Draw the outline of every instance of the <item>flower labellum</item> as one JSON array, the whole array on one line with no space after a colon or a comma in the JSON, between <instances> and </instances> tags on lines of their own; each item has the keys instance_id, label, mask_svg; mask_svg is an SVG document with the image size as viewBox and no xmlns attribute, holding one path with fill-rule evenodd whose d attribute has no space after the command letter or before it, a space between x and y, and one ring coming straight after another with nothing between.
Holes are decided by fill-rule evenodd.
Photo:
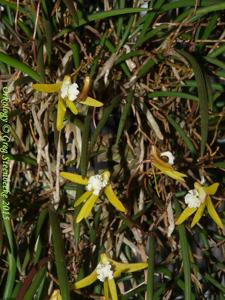
<instances>
[{"instance_id":1,"label":"flower labellum","mask_svg":"<svg viewBox=\"0 0 225 300\"><path fill-rule=\"evenodd\" d=\"M91 176L88 181L88 184L86 188L88 191L92 191L94 195L96 195L98 196L103 188L106 187L107 183L108 183L107 180L103 179L101 175L93 175L95 176Z\"/></svg>"},{"instance_id":2,"label":"flower labellum","mask_svg":"<svg viewBox=\"0 0 225 300\"><path fill-rule=\"evenodd\" d=\"M189 206L187 207L193 208L197 208L201 205L201 201L199 198L198 190L197 192L194 188L193 190L189 190L187 194L185 196L185 203Z\"/></svg>"},{"instance_id":3,"label":"flower labellum","mask_svg":"<svg viewBox=\"0 0 225 300\"><path fill-rule=\"evenodd\" d=\"M173 154L169 151L165 151L167 152L163 152L159 155L162 157L162 156L166 156L168 159L168 163L171 165L175 164L174 163L175 158Z\"/></svg>"},{"instance_id":4,"label":"flower labellum","mask_svg":"<svg viewBox=\"0 0 225 300\"><path fill-rule=\"evenodd\" d=\"M97 276L98 279L102 282L104 282L106 278L111 279L113 279L113 272L111 268L113 267L111 265L108 261L104 263L99 263L96 268Z\"/></svg>"},{"instance_id":5,"label":"flower labellum","mask_svg":"<svg viewBox=\"0 0 225 300\"><path fill-rule=\"evenodd\" d=\"M65 78L64 78L60 92L61 93L61 97L64 99L68 98L69 101L74 101L77 97L79 93L79 91L77 83L71 83L71 78L69 76L65 76Z\"/></svg>"}]
</instances>

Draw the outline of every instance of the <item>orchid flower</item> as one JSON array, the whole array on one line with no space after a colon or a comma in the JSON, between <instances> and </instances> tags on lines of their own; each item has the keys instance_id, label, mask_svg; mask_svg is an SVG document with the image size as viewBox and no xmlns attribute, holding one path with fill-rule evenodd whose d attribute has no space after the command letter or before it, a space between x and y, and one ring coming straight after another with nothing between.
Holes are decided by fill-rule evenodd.
<instances>
[{"instance_id":1,"label":"orchid flower","mask_svg":"<svg viewBox=\"0 0 225 300\"><path fill-rule=\"evenodd\" d=\"M212 185L205 187L200 184L197 182L195 182L194 187L194 189L189 191L188 192L185 197L185 203L188 205L181 214L176 222L176 226L182 223L190 216L194 213L195 213L195 215L192 221L191 226L192 227L197 224L202 216L206 206L208 211L208 212L211 217L216 224L222 229L223 229L223 224L215 209L210 196L215 194L218 188L219 184L217 183L213 183Z\"/></svg>"},{"instance_id":2,"label":"orchid flower","mask_svg":"<svg viewBox=\"0 0 225 300\"><path fill-rule=\"evenodd\" d=\"M110 177L110 171L104 171L103 174L99 175L90 176L89 178L84 178L80 175L66 172L61 172L60 175L65 178L73 182L81 185L85 185L87 191L78 198L75 202L74 206L76 207L83 203L84 203L77 217L76 222L78 223L85 218L89 216L93 207L103 192L106 196L111 204L118 210L122 212L126 213L126 209L118 198L115 194L109 181Z\"/></svg>"},{"instance_id":3,"label":"orchid flower","mask_svg":"<svg viewBox=\"0 0 225 300\"><path fill-rule=\"evenodd\" d=\"M118 298L116 286L115 281L114 279L118 277L124 272L128 273L133 272L134 272L147 268L148 264L147 262L139 263L120 263L111 259L105 254L101 254L100 259L100 261L96 268L91 274L75 283L74 284L75 289L79 289L90 285L98 279L104 284L104 292L105 300L108 300L110 295L110 299L114 300L118 300Z\"/></svg>"},{"instance_id":4,"label":"orchid flower","mask_svg":"<svg viewBox=\"0 0 225 300\"><path fill-rule=\"evenodd\" d=\"M186 175L175 170L172 166L174 161L174 157L171 152L168 151L161 153L160 157L161 156L165 156L168 158L168 162L166 162L160 158L157 152L157 148L154 146L152 146L150 156L151 164L158 169L164 174L178 181L180 181L185 182L184 177L186 177Z\"/></svg>"},{"instance_id":5,"label":"orchid flower","mask_svg":"<svg viewBox=\"0 0 225 300\"><path fill-rule=\"evenodd\" d=\"M59 97L58 100L57 114L57 118L56 127L59 132L63 127L63 122L67 107L75 116L78 112L75 102L95 107L99 107L103 106L103 103L92 98L87 96L91 83L90 77L87 76L84 81L84 85L82 91L79 91L77 83L71 83L71 77L67 75L64 77L63 81L57 82L53 84L33 84L34 89L41 92L52 93L58 92Z\"/></svg>"}]
</instances>

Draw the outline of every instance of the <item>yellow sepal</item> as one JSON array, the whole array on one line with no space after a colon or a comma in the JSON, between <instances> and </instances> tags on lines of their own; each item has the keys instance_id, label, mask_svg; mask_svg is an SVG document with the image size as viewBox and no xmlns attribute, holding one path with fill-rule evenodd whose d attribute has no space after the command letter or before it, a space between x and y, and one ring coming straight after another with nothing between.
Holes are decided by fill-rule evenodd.
<instances>
[{"instance_id":1,"label":"yellow sepal","mask_svg":"<svg viewBox=\"0 0 225 300\"><path fill-rule=\"evenodd\" d=\"M172 170L166 170L160 169L162 172L163 173L168 176L178 181L180 181L185 182L184 177L186 177L186 175L180 172L176 171L172 168L170 169Z\"/></svg>"},{"instance_id":2,"label":"yellow sepal","mask_svg":"<svg viewBox=\"0 0 225 300\"><path fill-rule=\"evenodd\" d=\"M207 187L204 187L205 192L209 195L214 195L216 193L219 186L219 183L213 183L213 184Z\"/></svg>"},{"instance_id":3,"label":"yellow sepal","mask_svg":"<svg viewBox=\"0 0 225 300\"><path fill-rule=\"evenodd\" d=\"M90 285L95 281L97 280L97 273L95 269L92 273L79 281L74 283L74 285L75 289L79 289Z\"/></svg>"},{"instance_id":4,"label":"yellow sepal","mask_svg":"<svg viewBox=\"0 0 225 300\"><path fill-rule=\"evenodd\" d=\"M203 202L197 210L191 224L191 227L195 226L199 221L201 218L203 214L205 208L205 204L207 203Z\"/></svg>"},{"instance_id":5,"label":"yellow sepal","mask_svg":"<svg viewBox=\"0 0 225 300\"><path fill-rule=\"evenodd\" d=\"M109 201L116 209L125 213L126 211L126 209L121 202L117 197L114 192L110 184L109 185L108 184L104 190L105 194L107 197Z\"/></svg>"},{"instance_id":6,"label":"yellow sepal","mask_svg":"<svg viewBox=\"0 0 225 300\"><path fill-rule=\"evenodd\" d=\"M124 272L128 273L135 272L146 268L148 267L148 263L147 262L141 263L119 263L114 261L110 259L108 260L111 262L115 265L115 269L114 276L116 278L120 276L122 272L123 274Z\"/></svg>"},{"instance_id":7,"label":"yellow sepal","mask_svg":"<svg viewBox=\"0 0 225 300\"><path fill-rule=\"evenodd\" d=\"M109 291L108 280L105 280L104 283L104 295L105 299L103 300L109 300Z\"/></svg>"},{"instance_id":8,"label":"yellow sepal","mask_svg":"<svg viewBox=\"0 0 225 300\"><path fill-rule=\"evenodd\" d=\"M98 200L99 196L97 195L92 194L85 203L82 207L76 219L76 223L78 223L89 216L94 205L97 200Z\"/></svg>"},{"instance_id":9,"label":"yellow sepal","mask_svg":"<svg viewBox=\"0 0 225 300\"><path fill-rule=\"evenodd\" d=\"M37 91L43 92L50 93L58 92L60 89L62 85L62 82L56 82L58 83L50 84L33 84L32 87L34 89Z\"/></svg>"},{"instance_id":10,"label":"yellow sepal","mask_svg":"<svg viewBox=\"0 0 225 300\"><path fill-rule=\"evenodd\" d=\"M176 222L176 225L180 225L181 224L191 215L198 209L196 208L190 208L188 207L184 209L184 210L178 218Z\"/></svg>"},{"instance_id":11,"label":"yellow sepal","mask_svg":"<svg viewBox=\"0 0 225 300\"><path fill-rule=\"evenodd\" d=\"M81 101L79 102L88 106L98 107L102 107L103 105L103 103L91 97L87 97L84 101Z\"/></svg>"},{"instance_id":12,"label":"yellow sepal","mask_svg":"<svg viewBox=\"0 0 225 300\"><path fill-rule=\"evenodd\" d=\"M92 192L91 191L87 191L83 194L75 201L74 206L75 207L79 206L81 203L85 201L91 196Z\"/></svg>"},{"instance_id":13,"label":"yellow sepal","mask_svg":"<svg viewBox=\"0 0 225 300\"><path fill-rule=\"evenodd\" d=\"M206 202L207 209L209 214L216 224L217 224L222 230L224 226L220 218L215 209L210 197L208 195Z\"/></svg>"},{"instance_id":14,"label":"yellow sepal","mask_svg":"<svg viewBox=\"0 0 225 300\"><path fill-rule=\"evenodd\" d=\"M107 279L110 293L111 297L112 300L118 300L118 298L116 286L114 279Z\"/></svg>"},{"instance_id":15,"label":"yellow sepal","mask_svg":"<svg viewBox=\"0 0 225 300\"><path fill-rule=\"evenodd\" d=\"M63 122L66 111L66 107L63 100L60 98L59 97L57 108L57 119L56 124L57 122L56 126L58 131L60 131L63 127Z\"/></svg>"},{"instance_id":16,"label":"yellow sepal","mask_svg":"<svg viewBox=\"0 0 225 300\"><path fill-rule=\"evenodd\" d=\"M80 175L72 173L66 172L60 172L60 176L61 176L66 179L70 180L72 182L82 185L87 185L88 183L88 179L86 178L84 178Z\"/></svg>"},{"instance_id":17,"label":"yellow sepal","mask_svg":"<svg viewBox=\"0 0 225 300\"><path fill-rule=\"evenodd\" d=\"M67 99L66 102L67 107L68 107L73 114L76 115L78 114L78 111L74 103L71 101Z\"/></svg>"}]
</instances>

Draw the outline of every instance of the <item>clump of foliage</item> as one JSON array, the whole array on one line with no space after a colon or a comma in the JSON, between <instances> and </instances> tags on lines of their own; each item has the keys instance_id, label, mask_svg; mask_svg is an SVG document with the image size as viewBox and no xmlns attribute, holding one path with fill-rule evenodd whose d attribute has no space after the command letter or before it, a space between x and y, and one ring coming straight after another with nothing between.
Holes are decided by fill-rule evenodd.
<instances>
[{"instance_id":1,"label":"clump of foliage","mask_svg":"<svg viewBox=\"0 0 225 300\"><path fill-rule=\"evenodd\" d=\"M1 116L0 149L5 149L7 140L8 151L1 150L2 165L7 156L10 187L8 198L10 212L9 217L4 218L5 200L1 197L0 242L1 263L0 296L3 300L59 299L146 299L150 300L173 299L225 299L224 275L224 210L225 160L224 156L225 96L224 18L225 2L218 0L174 0L134 1L122 0L86 1L82 0L32 1L14 1L0 0L0 99L4 98L3 87L7 87L9 99L8 123L11 127L7 138L3 128L5 121ZM98 280L103 277L96 273L100 269L108 277ZM69 89L71 83L71 89L77 95L70 98ZM1 113L5 109L0 102Z\"/></svg>"}]
</instances>

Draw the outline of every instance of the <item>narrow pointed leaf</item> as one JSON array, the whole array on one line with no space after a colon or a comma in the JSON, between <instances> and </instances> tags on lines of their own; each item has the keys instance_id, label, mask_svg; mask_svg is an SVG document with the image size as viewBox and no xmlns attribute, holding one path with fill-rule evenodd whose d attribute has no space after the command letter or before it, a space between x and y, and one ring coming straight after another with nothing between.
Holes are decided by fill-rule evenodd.
<instances>
[{"instance_id":1,"label":"narrow pointed leaf","mask_svg":"<svg viewBox=\"0 0 225 300\"><path fill-rule=\"evenodd\" d=\"M208 5L210 6L200 8L196 11L196 15L202 15L200 16L207 14L211 12L220 11L221 9L221 11L225 9L225 4L222 0L221 3L217 3L213 5Z\"/></svg>"},{"instance_id":2,"label":"narrow pointed leaf","mask_svg":"<svg viewBox=\"0 0 225 300\"><path fill-rule=\"evenodd\" d=\"M208 282L208 283L211 287L212 285L216 288L215 289L217 292L217 294L219 290L220 291L224 294L222 295L224 296L220 297L220 300L224 300L225 288L223 281L219 282L215 277L207 273L206 274L205 272L204 277Z\"/></svg>"},{"instance_id":3,"label":"narrow pointed leaf","mask_svg":"<svg viewBox=\"0 0 225 300\"><path fill-rule=\"evenodd\" d=\"M64 244L61 231L59 221L56 212L53 210L49 210L50 222L51 227L52 231L52 235L54 251L55 262L57 271L57 275L59 283L60 290L62 298L63 299L71 300L70 299L70 295L68 277L65 259ZM28 298L31 299L33 298Z\"/></svg>"},{"instance_id":4,"label":"narrow pointed leaf","mask_svg":"<svg viewBox=\"0 0 225 300\"><path fill-rule=\"evenodd\" d=\"M224 226L218 214L217 213L211 200L209 196L206 201L206 204L208 212L211 217L218 226L219 226L222 230Z\"/></svg>"},{"instance_id":5,"label":"narrow pointed leaf","mask_svg":"<svg viewBox=\"0 0 225 300\"><path fill-rule=\"evenodd\" d=\"M102 107L103 105L103 103L91 97L87 97L84 101L80 101L80 103L90 106L97 107Z\"/></svg>"},{"instance_id":6,"label":"narrow pointed leaf","mask_svg":"<svg viewBox=\"0 0 225 300\"><path fill-rule=\"evenodd\" d=\"M117 131L116 144L118 144L124 128L126 121L131 109L131 106L133 98L133 93L129 93L127 97L127 102L121 115L121 117L119 123L118 129Z\"/></svg>"},{"instance_id":7,"label":"narrow pointed leaf","mask_svg":"<svg viewBox=\"0 0 225 300\"><path fill-rule=\"evenodd\" d=\"M212 90L207 87L207 85L210 82L206 82L206 76L197 60L191 55L187 52L183 50L177 50L176 48L176 52L177 52L185 58L191 65L193 69L195 76L197 85L199 100L199 113L200 117L201 133L201 149L200 151L202 156L204 154L205 148L207 142L208 132L208 113L209 97L210 99L211 95L209 95L210 91Z\"/></svg>"},{"instance_id":8,"label":"narrow pointed leaf","mask_svg":"<svg viewBox=\"0 0 225 300\"><path fill-rule=\"evenodd\" d=\"M97 280L97 274L95 269L91 274L82 279L77 282L74 283L74 285L75 289L79 289L90 285Z\"/></svg>"},{"instance_id":9,"label":"narrow pointed leaf","mask_svg":"<svg viewBox=\"0 0 225 300\"><path fill-rule=\"evenodd\" d=\"M198 101L198 97L194 95L186 93L175 91L155 91L157 92L152 92L148 94L148 98L152 99L156 97L171 97L185 99L189 100Z\"/></svg>"},{"instance_id":10,"label":"narrow pointed leaf","mask_svg":"<svg viewBox=\"0 0 225 300\"><path fill-rule=\"evenodd\" d=\"M29 76L36 81L41 82L41 76L27 65L16 59L8 55L1 52L0 53L0 62L4 62L3 63L11 66L17 70L19 70L24 73L25 73ZM7 0L7 6L9 2Z\"/></svg>"},{"instance_id":11,"label":"narrow pointed leaf","mask_svg":"<svg viewBox=\"0 0 225 300\"><path fill-rule=\"evenodd\" d=\"M40 287L41 283L46 275L47 271L47 267L45 266L41 268L40 268L35 275L32 281L32 282L26 292L24 296L23 295L23 300L28 300L36 298L34 297L37 292L38 288ZM71 298L67 298L65 299L69 299Z\"/></svg>"},{"instance_id":12,"label":"narrow pointed leaf","mask_svg":"<svg viewBox=\"0 0 225 300\"><path fill-rule=\"evenodd\" d=\"M108 119L114 108L118 105L120 100L120 96L116 96L112 101L111 103L108 107L104 108L102 116L93 134L92 135L90 144L90 148L92 148L94 145L102 129L105 125L108 120Z\"/></svg>"},{"instance_id":13,"label":"narrow pointed leaf","mask_svg":"<svg viewBox=\"0 0 225 300\"><path fill-rule=\"evenodd\" d=\"M71 181L75 183L83 185L87 185L88 183L88 179L86 178L84 178L80 175L72 173L66 172L60 172L60 176L62 176L62 177Z\"/></svg>"},{"instance_id":14,"label":"narrow pointed leaf","mask_svg":"<svg viewBox=\"0 0 225 300\"><path fill-rule=\"evenodd\" d=\"M110 184L104 189L104 191L110 203L118 210L124 212L126 212L126 209L121 202L117 197L114 192Z\"/></svg>"},{"instance_id":15,"label":"narrow pointed leaf","mask_svg":"<svg viewBox=\"0 0 225 300\"><path fill-rule=\"evenodd\" d=\"M81 19L80 17L79 24L77 25L73 25L73 28L76 28L88 23L94 21L102 20L106 18L110 18L116 16L130 14L138 13L150 10L148 9L142 8L138 8L134 7L136 8L129 8L117 9L113 9L109 11L100 12L89 15L84 19Z\"/></svg>"},{"instance_id":16,"label":"narrow pointed leaf","mask_svg":"<svg viewBox=\"0 0 225 300\"><path fill-rule=\"evenodd\" d=\"M89 148L89 143L90 139L89 134L90 136L91 120L91 115L89 111L88 112L84 121L84 126L82 130L82 145L81 150L80 167L80 171L82 176L86 176L89 160L90 153Z\"/></svg>"},{"instance_id":17,"label":"narrow pointed leaf","mask_svg":"<svg viewBox=\"0 0 225 300\"><path fill-rule=\"evenodd\" d=\"M168 115L167 118L169 122L174 128L176 131L180 136L183 140L188 148L192 154L195 154L196 152L193 144L191 140L188 136L184 130L175 120L172 115Z\"/></svg>"},{"instance_id":18,"label":"narrow pointed leaf","mask_svg":"<svg viewBox=\"0 0 225 300\"><path fill-rule=\"evenodd\" d=\"M190 208L189 207L185 208L185 209L178 218L176 222L176 225L180 225L181 224L190 216L198 209L196 208Z\"/></svg>"},{"instance_id":19,"label":"narrow pointed leaf","mask_svg":"<svg viewBox=\"0 0 225 300\"><path fill-rule=\"evenodd\" d=\"M16 274L16 261L14 255L8 251L8 270L7 279L4 286L4 299L9 299L12 293L14 284L15 284Z\"/></svg>"}]
</instances>

